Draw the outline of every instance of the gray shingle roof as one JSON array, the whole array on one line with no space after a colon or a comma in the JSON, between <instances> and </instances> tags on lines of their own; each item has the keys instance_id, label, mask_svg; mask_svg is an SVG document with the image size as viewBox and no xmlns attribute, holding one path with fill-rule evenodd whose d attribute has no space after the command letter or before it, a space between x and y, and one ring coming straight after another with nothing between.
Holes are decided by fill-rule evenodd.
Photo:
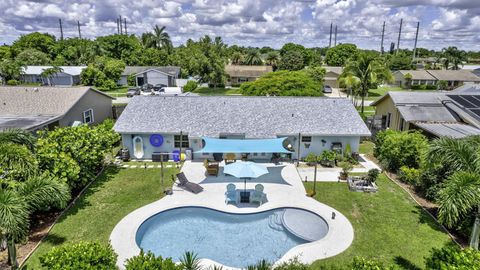
<instances>
[{"instance_id":1,"label":"gray shingle roof","mask_svg":"<svg viewBox=\"0 0 480 270\"><path fill-rule=\"evenodd\" d=\"M434 77L429 73L425 70L399 70L395 72L397 72L403 75L404 76L407 74L411 74L412 76L412 80L431 80L435 81L437 79Z\"/></svg>"},{"instance_id":2,"label":"gray shingle roof","mask_svg":"<svg viewBox=\"0 0 480 270\"><path fill-rule=\"evenodd\" d=\"M170 74L173 76L178 76L180 72L180 67L176 66L126 66L122 74L122 75L126 75L137 74L143 72L147 70L153 69L166 73Z\"/></svg>"},{"instance_id":3,"label":"gray shingle roof","mask_svg":"<svg viewBox=\"0 0 480 270\"><path fill-rule=\"evenodd\" d=\"M120 133L175 133L182 131L192 136L197 137L205 136L218 137L220 133L244 133L247 138L272 138L278 135L302 134L315 135L336 135L369 136L370 132L349 100L336 98L278 97L224 97L220 96L212 97L170 97L148 96L135 96L129 103L116 123L115 130Z\"/></svg>"},{"instance_id":4,"label":"gray shingle roof","mask_svg":"<svg viewBox=\"0 0 480 270\"><path fill-rule=\"evenodd\" d=\"M474 73L469 70L428 70L428 74L429 73L437 79L439 80L452 81L477 82L480 82L480 77L476 76Z\"/></svg>"}]
</instances>

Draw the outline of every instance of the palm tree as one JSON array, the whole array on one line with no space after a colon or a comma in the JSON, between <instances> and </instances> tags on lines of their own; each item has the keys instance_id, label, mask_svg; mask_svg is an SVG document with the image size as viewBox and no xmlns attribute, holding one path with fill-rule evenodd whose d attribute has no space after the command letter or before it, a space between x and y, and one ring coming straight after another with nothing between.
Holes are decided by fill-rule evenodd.
<instances>
[{"instance_id":1,"label":"palm tree","mask_svg":"<svg viewBox=\"0 0 480 270\"><path fill-rule=\"evenodd\" d=\"M151 38L155 48L164 48L169 52L171 51L172 47L172 42L171 42L169 34L165 31L165 26L160 27L157 25L155 25Z\"/></svg>"},{"instance_id":2,"label":"palm tree","mask_svg":"<svg viewBox=\"0 0 480 270\"><path fill-rule=\"evenodd\" d=\"M235 52L231 55L231 59L230 59L232 64L235 65L239 65L243 63L243 55L239 52Z\"/></svg>"},{"instance_id":3,"label":"palm tree","mask_svg":"<svg viewBox=\"0 0 480 270\"><path fill-rule=\"evenodd\" d=\"M257 50L249 50L246 55L245 58L244 64L249 65L262 65L263 63L260 54Z\"/></svg>"},{"instance_id":4,"label":"palm tree","mask_svg":"<svg viewBox=\"0 0 480 270\"><path fill-rule=\"evenodd\" d=\"M53 78L57 76L59 72L60 73L63 72L63 69L57 66L52 66L52 67L44 69L42 71L40 75L42 78L47 79L48 84L49 86L53 86L55 84L51 83L53 82Z\"/></svg>"},{"instance_id":5,"label":"palm tree","mask_svg":"<svg viewBox=\"0 0 480 270\"><path fill-rule=\"evenodd\" d=\"M439 204L438 217L440 221L449 227L452 227L468 214L475 210L475 219L470 239L470 246L478 250L480 230L480 137L476 136L463 139L443 138L433 141L427 156L428 164L441 164L448 166L448 176L443 186L438 193L438 202Z\"/></svg>"},{"instance_id":6,"label":"palm tree","mask_svg":"<svg viewBox=\"0 0 480 270\"><path fill-rule=\"evenodd\" d=\"M140 42L144 48L151 48L155 46L153 35L151 32L146 32L148 33L142 33L141 37L140 38Z\"/></svg>"},{"instance_id":7,"label":"palm tree","mask_svg":"<svg viewBox=\"0 0 480 270\"><path fill-rule=\"evenodd\" d=\"M272 67L275 71L278 65L280 60L280 56L278 52L274 51L268 53L265 60L266 64L272 66Z\"/></svg>"},{"instance_id":8,"label":"palm tree","mask_svg":"<svg viewBox=\"0 0 480 270\"><path fill-rule=\"evenodd\" d=\"M347 97L352 96L352 99L357 93L360 85L360 81L359 78L356 77L351 75L352 74L346 74L345 76L341 76L339 82L339 84L346 88L347 90ZM356 99L355 102L356 104Z\"/></svg>"},{"instance_id":9,"label":"palm tree","mask_svg":"<svg viewBox=\"0 0 480 270\"><path fill-rule=\"evenodd\" d=\"M464 64L467 60L467 55L465 51L457 49L459 48L452 46L447 48L442 49L442 53L445 59L444 61L444 65L445 69L449 69L450 68L454 70L458 70L460 65L463 67Z\"/></svg>"},{"instance_id":10,"label":"palm tree","mask_svg":"<svg viewBox=\"0 0 480 270\"><path fill-rule=\"evenodd\" d=\"M375 55L371 54L363 53L359 55L358 60L352 60L348 62L343 72L342 76L351 76L356 77L359 81L359 87L361 99L361 113L364 114L364 100L370 88L384 81L392 81L392 75L389 69L380 63Z\"/></svg>"}]
</instances>

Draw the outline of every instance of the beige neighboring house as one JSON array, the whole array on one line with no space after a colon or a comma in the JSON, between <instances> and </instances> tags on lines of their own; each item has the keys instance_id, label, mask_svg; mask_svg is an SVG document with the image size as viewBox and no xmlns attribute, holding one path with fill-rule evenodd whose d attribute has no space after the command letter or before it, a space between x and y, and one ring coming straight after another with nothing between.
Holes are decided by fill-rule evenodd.
<instances>
[{"instance_id":1,"label":"beige neighboring house","mask_svg":"<svg viewBox=\"0 0 480 270\"><path fill-rule=\"evenodd\" d=\"M470 70L428 70L429 73L439 81L442 80L447 81L449 89L452 89L459 86L463 84L476 83L474 84L480 83L480 77L476 75Z\"/></svg>"},{"instance_id":2,"label":"beige neighboring house","mask_svg":"<svg viewBox=\"0 0 480 270\"><path fill-rule=\"evenodd\" d=\"M395 80L395 84L401 87L403 87L408 84L406 78L405 80L405 75L410 74L412 77L411 85L436 85L437 81L437 79L428 72L425 70L399 70L394 72L393 71L393 75Z\"/></svg>"},{"instance_id":3,"label":"beige neighboring house","mask_svg":"<svg viewBox=\"0 0 480 270\"><path fill-rule=\"evenodd\" d=\"M339 83L338 79L342 73L343 71L343 67L336 67L330 66L326 66L322 68L325 68L326 72L324 79L324 85L328 85L334 88L339 88Z\"/></svg>"},{"instance_id":4,"label":"beige neighboring house","mask_svg":"<svg viewBox=\"0 0 480 270\"><path fill-rule=\"evenodd\" d=\"M90 124L102 123L106 119L112 117L112 97L102 92L89 87L0 87L0 130L12 128L18 128L30 131L35 131L41 129L76 125L81 123Z\"/></svg>"},{"instance_id":5,"label":"beige neighboring house","mask_svg":"<svg viewBox=\"0 0 480 270\"><path fill-rule=\"evenodd\" d=\"M376 107L376 111L374 116L366 121L373 134L381 130L390 129L399 131L416 129L421 131L429 137L447 137L460 138L472 135L480 135L480 95L473 92L459 92L453 91L449 92L441 91L415 92L405 91L391 91L370 105Z\"/></svg>"},{"instance_id":6,"label":"beige neighboring house","mask_svg":"<svg viewBox=\"0 0 480 270\"><path fill-rule=\"evenodd\" d=\"M225 65L225 71L227 75L227 81L226 85L233 86L238 85L244 82L249 82L254 81L265 73L272 72L273 70L272 66L261 66L239 65Z\"/></svg>"}]
</instances>

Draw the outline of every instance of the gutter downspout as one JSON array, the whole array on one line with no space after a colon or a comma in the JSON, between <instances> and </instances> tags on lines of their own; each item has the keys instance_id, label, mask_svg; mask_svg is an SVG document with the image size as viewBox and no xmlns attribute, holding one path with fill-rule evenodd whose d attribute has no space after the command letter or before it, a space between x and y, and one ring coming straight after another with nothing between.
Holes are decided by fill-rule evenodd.
<instances>
[{"instance_id":1,"label":"gutter downspout","mask_svg":"<svg viewBox=\"0 0 480 270\"><path fill-rule=\"evenodd\" d=\"M298 144L297 159L297 168L299 165L300 159L300 155L301 139L301 133L298 133Z\"/></svg>"}]
</instances>

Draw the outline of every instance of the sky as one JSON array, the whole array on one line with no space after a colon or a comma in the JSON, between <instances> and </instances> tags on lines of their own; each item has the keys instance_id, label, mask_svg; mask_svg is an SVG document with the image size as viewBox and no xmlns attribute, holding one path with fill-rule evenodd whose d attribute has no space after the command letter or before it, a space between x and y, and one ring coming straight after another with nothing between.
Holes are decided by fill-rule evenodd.
<instances>
[{"instance_id":1,"label":"sky","mask_svg":"<svg viewBox=\"0 0 480 270\"><path fill-rule=\"evenodd\" d=\"M365 49L380 49L382 25L385 20L385 33L384 46L387 51L391 42L397 42L400 20L403 20L400 48L413 48L417 22L421 22L418 37L418 46L430 49L439 49L449 46L456 46L461 49L480 51L480 0L233 0L175 0L171 1L157 0L81 0L74 1L42 0L27 1L21 0L0 0L0 44L10 44L21 35L36 31L49 33L60 37L58 18L62 19L65 37L78 37L77 20L81 25L82 36L90 38L117 33L116 19L120 15L127 20L127 32L138 35L152 29L154 25L165 26L174 44L180 45L190 38L195 39L205 35L220 36L230 45L281 47L284 43L291 42L298 43L308 47L324 47L329 45L330 24L337 26L337 43L354 43Z\"/></svg>"}]
</instances>

